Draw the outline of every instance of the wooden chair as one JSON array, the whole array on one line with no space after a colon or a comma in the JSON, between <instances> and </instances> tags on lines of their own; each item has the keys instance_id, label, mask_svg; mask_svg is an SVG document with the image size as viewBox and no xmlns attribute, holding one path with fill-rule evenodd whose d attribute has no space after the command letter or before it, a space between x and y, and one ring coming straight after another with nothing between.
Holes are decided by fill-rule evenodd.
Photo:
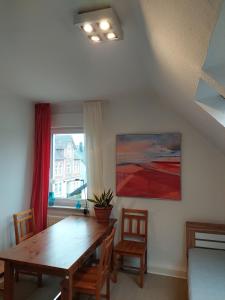
<instances>
[{"instance_id":1,"label":"wooden chair","mask_svg":"<svg viewBox=\"0 0 225 300\"><path fill-rule=\"evenodd\" d=\"M132 269L137 269L140 273L140 287L143 288L144 277L144 273L147 273L147 244L148 234L147 230L148 224L148 211L144 210L131 209L127 209L123 208L122 211L121 237L121 241L116 245L113 252L114 270L114 280L116 283L117 279L118 259L117 261L118 255L121 259L121 267ZM125 266L123 263L123 256L136 257L140 258L140 268L129 266Z\"/></svg>"},{"instance_id":2,"label":"wooden chair","mask_svg":"<svg viewBox=\"0 0 225 300\"><path fill-rule=\"evenodd\" d=\"M31 237L35 234L35 226L34 213L33 209L29 209L24 211L17 213L13 215L16 244L18 244L27 239ZM38 280L38 286L41 287L42 285L42 274L38 273L33 273L24 271L21 269L15 271L17 282L19 279L19 273L27 274L30 275L37 276Z\"/></svg>"},{"instance_id":3,"label":"wooden chair","mask_svg":"<svg viewBox=\"0 0 225 300\"><path fill-rule=\"evenodd\" d=\"M74 277L73 287L75 291L79 294L80 293L95 295L96 300L99 300L101 295L100 294L102 288L106 281L106 295L102 295L108 300L110 300L110 275L112 270L111 266L113 246L113 241L115 233L114 227L111 233L103 242L101 246L101 253L99 263L95 266L88 267L84 267L75 274Z\"/></svg>"},{"instance_id":4,"label":"wooden chair","mask_svg":"<svg viewBox=\"0 0 225 300\"><path fill-rule=\"evenodd\" d=\"M0 295L1 295L4 289L4 261L0 260Z\"/></svg>"}]
</instances>

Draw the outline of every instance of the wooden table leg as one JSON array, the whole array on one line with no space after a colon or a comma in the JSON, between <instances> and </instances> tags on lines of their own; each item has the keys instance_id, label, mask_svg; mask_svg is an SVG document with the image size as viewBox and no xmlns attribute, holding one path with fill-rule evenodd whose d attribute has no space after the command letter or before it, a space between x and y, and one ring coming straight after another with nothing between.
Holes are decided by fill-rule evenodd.
<instances>
[{"instance_id":1,"label":"wooden table leg","mask_svg":"<svg viewBox=\"0 0 225 300\"><path fill-rule=\"evenodd\" d=\"M73 296L72 281L72 276L66 276L62 282L61 283L61 300L72 300Z\"/></svg>"},{"instance_id":2,"label":"wooden table leg","mask_svg":"<svg viewBox=\"0 0 225 300\"><path fill-rule=\"evenodd\" d=\"M12 263L8 261L6 261L5 264L4 281L4 300L13 300L14 281L14 269Z\"/></svg>"}]
</instances>

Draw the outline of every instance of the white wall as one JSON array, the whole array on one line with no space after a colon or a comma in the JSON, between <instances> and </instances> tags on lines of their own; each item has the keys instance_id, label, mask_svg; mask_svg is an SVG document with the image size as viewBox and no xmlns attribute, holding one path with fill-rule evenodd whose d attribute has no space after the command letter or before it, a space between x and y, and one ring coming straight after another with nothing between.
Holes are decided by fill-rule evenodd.
<instances>
[{"instance_id":1,"label":"white wall","mask_svg":"<svg viewBox=\"0 0 225 300\"><path fill-rule=\"evenodd\" d=\"M163 104L155 100L157 98L144 96L132 95L115 100L106 102L104 108L104 173L105 187L111 187L115 192L115 142L116 134L127 133L148 133L171 132L182 132L182 202L172 201L136 198L115 197L113 214L119 218L122 207L142 208L149 210L149 261L148 268L150 272L174 275L175 276L185 276L186 269L185 246L185 221L189 220L194 221L225 222L225 156L211 144L189 124L170 109ZM60 111L55 111L53 118L55 126L58 127L68 124L69 127L82 125L82 117L74 114L72 108L70 113L66 111L62 107ZM79 103L78 112L82 111Z\"/></svg>"},{"instance_id":2,"label":"white wall","mask_svg":"<svg viewBox=\"0 0 225 300\"><path fill-rule=\"evenodd\" d=\"M83 115L80 113L56 113L58 114L53 113L52 116L52 128L79 128L83 126Z\"/></svg>"},{"instance_id":3,"label":"white wall","mask_svg":"<svg viewBox=\"0 0 225 300\"><path fill-rule=\"evenodd\" d=\"M141 208L149 210L149 252L148 256L149 260L148 270L152 272L175 275L176 276L185 276L186 267L185 248L185 221L190 220L194 221L225 222L225 156L220 152L192 127L176 114L162 104L151 99L134 97L129 97L129 99L120 99L120 101L109 102L105 105L104 120L104 126L105 130L104 139L104 177L106 187L112 187L115 191L115 140L116 134L127 133L148 133L171 132L182 132L182 202L137 198L115 197L114 215L118 217L122 207Z\"/></svg>"},{"instance_id":4,"label":"white wall","mask_svg":"<svg viewBox=\"0 0 225 300\"><path fill-rule=\"evenodd\" d=\"M31 184L32 174L32 163L33 127L33 105L20 99L14 100L9 96L0 94L0 199L1 203L0 218L0 250L10 246L14 241L14 235L12 221L12 214L26 208L30 205Z\"/></svg>"}]
</instances>

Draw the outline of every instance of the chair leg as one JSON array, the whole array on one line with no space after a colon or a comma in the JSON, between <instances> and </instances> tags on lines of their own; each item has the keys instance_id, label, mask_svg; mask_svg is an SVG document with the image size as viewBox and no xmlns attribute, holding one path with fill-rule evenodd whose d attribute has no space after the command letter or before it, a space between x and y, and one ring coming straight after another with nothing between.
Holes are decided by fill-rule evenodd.
<instances>
[{"instance_id":1,"label":"chair leg","mask_svg":"<svg viewBox=\"0 0 225 300\"><path fill-rule=\"evenodd\" d=\"M113 252L113 270L112 274L113 272L112 280L115 284L117 281L117 253L115 252Z\"/></svg>"},{"instance_id":2,"label":"chair leg","mask_svg":"<svg viewBox=\"0 0 225 300\"><path fill-rule=\"evenodd\" d=\"M16 269L15 274L15 279L17 283L19 280L19 273Z\"/></svg>"},{"instance_id":3,"label":"chair leg","mask_svg":"<svg viewBox=\"0 0 225 300\"><path fill-rule=\"evenodd\" d=\"M38 287L42 287L42 274L38 274Z\"/></svg>"},{"instance_id":4,"label":"chair leg","mask_svg":"<svg viewBox=\"0 0 225 300\"><path fill-rule=\"evenodd\" d=\"M106 299L109 300L110 300L110 276L107 277L106 286Z\"/></svg>"},{"instance_id":5,"label":"chair leg","mask_svg":"<svg viewBox=\"0 0 225 300\"><path fill-rule=\"evenodd\" d=\"M100 300L100 291L96 290L96 300Z\"/></svg>"},{"instance_id":6,"label":"chair leg","mask_svg":"<svg viewBox=\"0 0 225 300\"><path fill-rule=\"evenodd\" d=\"M143 288L144 278L145 267L144 264L144 256L141 256L140 259L140 287Z\"/></svg>"},{"instance_id":7,"label":"chair leg","mask_svg":"<svg viewBox=\"0 0 225 300\"><path fill-rule=\"evenodd\" d=\"M120 265L120 269L123 269L124 261L124 257L122 255L120 258L120 263L121 261Z\"/></svg>"},{"instance_id":8,"label":"chair leg","mask_svg":"<svg viewBox=\"0 0 225 300\"><path fill-rule=\"evenodd\" d=\"M145 256L145 274L147 274L147 251L146 249Z\"/></svg>"}]
</instances>

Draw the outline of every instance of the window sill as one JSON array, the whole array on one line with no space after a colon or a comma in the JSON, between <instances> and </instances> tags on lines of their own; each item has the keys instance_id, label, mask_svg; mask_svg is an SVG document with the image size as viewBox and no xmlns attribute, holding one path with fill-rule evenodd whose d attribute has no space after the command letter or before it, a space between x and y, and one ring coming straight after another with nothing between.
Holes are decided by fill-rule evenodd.
<instances>
[{"instance_id":1,"label":"window sill","mask_svg":"<svg viewBox=\"0 0 225 300\"><path fill-rule=\"evenodd\" d=\"M61 209L66 210L75 211L79 212L83 212L84 210L84 208L83 207L79 208L74 207L70 206L63 206L56 205L52 206L48 206L48 210L63 210Z\"/></svg>"},{"instance_id":2,"label":"window sill","mask_svg":"<svg viewBox=\"0 0 225 300\"><path fill-rule=\"evenodd\" d=\"M80 209L74 207L62 206L51 206L49 207L48 208L48 218L55 218L53 217L60 218L64 218L69 216L76 215L84 216L84 208L80 208Z\"/></svg>"}]
</instances>

